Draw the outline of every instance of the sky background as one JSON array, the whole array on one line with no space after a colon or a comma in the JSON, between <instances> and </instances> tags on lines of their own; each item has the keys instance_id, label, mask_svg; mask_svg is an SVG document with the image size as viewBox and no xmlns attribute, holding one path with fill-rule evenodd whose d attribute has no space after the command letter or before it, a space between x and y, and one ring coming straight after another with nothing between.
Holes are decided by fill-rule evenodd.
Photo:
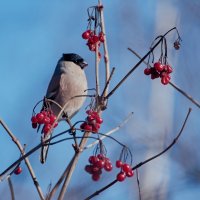
<instances>
[{"instance_id":1,"label":"sky background","mask_svg":"<svg viewBox=\"0 0 200 200\"><path fill-rule=\"evenodd\" d=\"M8 126L22 144L26 144L28 151L40 142L40 134L31 128L31 118L33 106L45 95L48 84L58 60L63 53L75 52L81 55L89 64L86 70L89 88L94 88L94 54L89 51L81 35L87 28L87 8L97 4L96 0L74 1L61 0L55 1L0 0L0 89L1 93L0 108L0 117ZM199 152L200 130L200 110L170 86L162 86L159 80L152 80L142 73L146 65L141 65L126 81L109 100L108 108L103 114L104 123L101 130L104 134L119 124L130 112L134 112L134 116L125 127L112 135L130 148L133 154L133 162L136 164L159 152L171 142L180 129L190 106L193 110L179 142L173 148L164 155L139 169L142 200L177 200L200 199L200 157ZM176 38L175 31L167 36L168 44L168 61L174 68L171 81L176 84L194 98L200 101L200 86L199 82L200 76L200 59L199 55L200 49L200 2L196 0L189 1L183 0L154 0L148 1L134 0L116 1L103 1L105 14L106 33L110 58L111 67L117 67L109 88L114 87L119 80L138 62L137 58L126 49L130 47L141 55L145 55L155 37L166 32L173 27L177 27L183 41L179 51L173 50L173 43ZM70 141L53 146L50 150L48 160L44 166L39 163L39 151L30 156L30 160L42 189L46 192L50 181L53 186L69 161L73 154ZM92 181L89 175L84 172L84 167L87 163L88 158L93 152L92 148L84 152L74 173L66 197L69 200L83 199L114 179L116 175L116 170L110 173L104 173L101 180L96 183ZM99 200L112 199L139 199L136 178L134 177L122 183L118 183L95 198ZM21 200L26 199L34 200L39 198L25 165L22 162L23 173L19 176L12 176L16 198ZM0 129L0 173L21 155L1 126ZM121 150L119 145L107 139L105 143L109 156L114 163L118 158ZM10 199L7 181L0 182L0 199ZM88 100L84 107L71 121L75 122L85 118L84 108L89 104ZM61 123L55 131L57 133L67 128L65 123ZM104 73L103 62L101 62L101 83L104 84ZM155 59L159 59L159 51L155 51Z\"/></svg>"}]
</instances>

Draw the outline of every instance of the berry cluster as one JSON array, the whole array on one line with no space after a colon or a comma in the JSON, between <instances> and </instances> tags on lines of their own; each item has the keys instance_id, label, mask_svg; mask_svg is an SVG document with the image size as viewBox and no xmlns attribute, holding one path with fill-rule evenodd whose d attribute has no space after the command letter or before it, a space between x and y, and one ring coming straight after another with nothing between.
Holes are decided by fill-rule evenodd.
<instances>
[{"instance_id":1,"label":"berry cluster","mask_svg":"<svg viewBox=\"0 0 200 200\"><path fill-rule=\"evenodd\" d=\"M147 75L151 75L151 79L155 79L160 77L161 78L161 82L163 85L167 85L169 82L171 78L170 75L173 71L172 67L170 65L166 64L163 65L162 63L158 61L159 62L155 62L153 67L148 67L144 70L144 74Z\"/></svg>"},{"instance_id":2,"label":"berry cluster","mask_svg":"<svg viewBox=\"0 0 200 200\"><path fill-rule=\"evenodd\" d=\"M104 39L104 34L101 30L101 33L100 31L98 35L96 34L95 33L95 32L89 29L90 30L86 30L84 33L83 31L82 38L86 40L87 40L86 46L87 45L90 51L96 51L96 46L97 44L99 48L100 46L100 44L104 42L105 38ZM101 54L100 53L99 51L99 58Z\"/></svg>"},{"instance_id":3,"label":"berry cluster","mask_svg":"<svg viewBox=\"0 0 200 200\"><path fill-rule=\"evenodd\" d=\"M20 166L18 167L14 170L14 174L17 175L18 175L22 172L22 168Z\"/></svg>"},{"instance_id":4,"label":"berry cluster","mask_svg":"<svg viewBox=\"0 0 200 200\"><path fill-rule=\"evenodd\" d=\"M109 158L107 157L103 154L99 154L96 156L91 156L89 157L89 161L90 165L86 165L85 167L85 171L92 175L92 178L94 181L98 181L100 178L101 173L102 175L102 169L103 169L108 172L110 172L113 168L112 164Z\"/></svg>"},{"instance_id":5,"label":"berry cluster","mask_svg":"<svg viewBox=\"0 0 200 200\"><path fill-rule=\"evenodd\" d=\"M125 180L126 177L131 177L135 174L134 173L130 165L126 163L124 163L120 160L117 160L116 162L116 166L117 168L121 168L121 170L117 175L116 180L117 178L117 181L121 182Z\"/></svg>"},{"instance_id":6,"label":"berry cluster","mask_svg":"<svg viewBox=\"0 0 200 200\"><path fill-rule=\"evenodd\" d=\"M34 129L37 128L38 125L43 125L41 124L45 125L43 127L43 132L46 136L49 133L56 119L56 116L51 112L53 111L48 111L44 110L39 113L36 113L38 114L32 116L31 120L32 122L32 126ZM54 128L58 125L57 121L54 126Z\"/></svg>"},{"instance_id":7,"label":"berry cluster","mask_svg":"<svg viewBox=\"0 0 200 200\"><path fill-rule=\"evenodd\" d=\"M86 112L88 115L85 122L81 124L80 128L86 131L94 132L95 133L99 132L100 126L103 122L103 120L99 115L98 113L92 110L87 110Z\"/></svg>"}]
</instances>

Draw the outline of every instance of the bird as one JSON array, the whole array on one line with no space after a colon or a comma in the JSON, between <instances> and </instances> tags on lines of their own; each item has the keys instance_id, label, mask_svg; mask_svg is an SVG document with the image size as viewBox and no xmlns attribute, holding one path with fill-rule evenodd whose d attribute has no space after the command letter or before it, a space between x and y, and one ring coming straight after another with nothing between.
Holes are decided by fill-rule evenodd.
<instances>
[{"instance_id":1,"label":"bird","mask_svg":"<svg viewBox=\"0 0 200 200\"><path fill-rule=\"evenodd\" d=\"M88 64L82 57L77 54L73 53L64 53L60 59L59 59L52 77L49 83L46 94L45 98L52 100L59 104L61 107L65 106L64 112L58 120L60 121L65 118L70 119L79 111L83 104L86 98L87 92L87 79L84 70ZM46 145L41 148L40 162L43 164L45 163L47 156L49 145ZM53 103L50 103L52 113L57 117L61 110L62 109ZM42 134L41 139L43 143L52 136L52 132L46 136Z\"/></svg>"}]
</instances>

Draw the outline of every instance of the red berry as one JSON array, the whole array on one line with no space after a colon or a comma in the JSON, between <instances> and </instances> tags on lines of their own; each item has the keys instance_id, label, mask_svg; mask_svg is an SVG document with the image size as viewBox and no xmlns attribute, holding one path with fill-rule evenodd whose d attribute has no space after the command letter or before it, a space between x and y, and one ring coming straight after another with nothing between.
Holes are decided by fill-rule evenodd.
<instances>
[{"instance_id":1,"label":"red berry","mask_svg":"<svg viewBox=\"0 0 200 200\"><path fill-rule=\"evenodd\" d=\"M116 166L117 168L121 168L123 164L124 163L120 160L117 160L116 162Z\"/></svg>"},{"instance_id":2,"label":"red berry","mask_svg":"<svg viewBox=\"0 0 200 200\"><path fill-rule=\"evenodd\" d=\"M88 160L91 164L95 165L97 161L100 161L98 160L100 159L95 156L90 156Z\"/></svg>"},{"instance_id":3,"label":"red berry","mask_svg":"<svg viewBox=\"0 0 200 200\"><path fill-rule=\"evenodd\" d=\"M146 75L150 75L151 73L151 69L149 68L145 68L144 71L145 76Z\"/></svg>"},{"instance_id":4,"label":"red berry","mask_svg":"<svg viewBox=\"0 0 200 200\"><path fill-rule=\"evenodd\" d=\"M103 122L103 119L99 117L96 117L96 122L100 124L104 123Z\"/></svg>"},{"instance_id":5,"label":"red berry","mask_svg":"<svg viewBox=\"0 0 200 200\"><path fill-rule=\"evenodd\" d=\"M93 126L92 127L92 132L94 133L98 133L99 131L99 129L97 127Z\"/></svg>"},{"instance_id":6,"label":"red berry","mask_svg":"<svg viewBox=\"0 0 200 200\"><path fill-rule=\"evenodd\" d=\"M51 129L51 125L49 124L45 124L47 125L44 125L43 131L45 135L49 134Z\"/></svg>"},{"instance_id":7,"label":"red berry","mask_svg":"<svg viewBox=\"0 0 200 200\"><path fill-rule=\"evenodd\" d=\"M18 175L22 172L22 168L21 167L17 167L19 168L15 169L14 173L17 175Z\"/></svg>"},{"instance_id":8,"label":"red berry","mask_svg":"<svg viewBox=\"0 0 200 200\"><path fill-rule=\"evenodd\" d=\"M95 119L92 115L88 115L87 119L89 123L90 122L93 121Z\"/></svg>"},{"instance_id":9,"label":"red berry","mask_svg":"<svg viewBox=\"0 0 200 200\"><path fill-rule=\"evenodd\" d=\"M84 128L87 124L87 122L85 122L80 125L80 129L84 129Z\"/></svg>"},{"instance_id":10,"label":"red berry","mask_svg":"<svg viewBox=\"0 0 200 200\"><path fill-rule=\"evenodd\" d=\"M95 44L90 43L92 44L90 44L89 42L88 46L90 51L96 51L96 48Z\"/></svg>"},{"instance_id":11,"label":"red berry","mask_svg":"<svg viewBox=\"0 0 200 200\"><path fill-rule=\"evenodd\" d=\"M112 170L113 168L112 164L108 162L106 162L104 166L105 171L109 171L108 172Z\"/></svg>"},{"instance_id":12,"label":"red berry","mask_svg":"<svg viewBox=\"0 0 200 200\"><path fill-rule=\"evenodd\" d=\"M50 117L50 124L53 124L56 119L56 116L52 114L53 115L50 115L49 119Z\"/></svg>"},{"instance_id":13,"label":"red berry","mask_svg":"<svg viewBox=\"0 0 200 200\"><path fill-rule=\"evenodd\" d=\"M95 44L99 41L99 37L97 35L93 35L92 38L94 44Z\"/></svg>"},{"instance_id":14,"label":"red berry","mask_svg":"<svg viewBox=\"0 0 200 200\"><path fill-rule=\"evenodd\" d=\"M89 115L91 115L93 112L93 110L88 110L85 112Z\"/></svg>"},{"instance_id":15,"label":"red berry","mask_svg":"<svg viewBox=\"0 0 200 200\"><path fill-rule=\"evenodd\" d=\"M165 69L167 73L172 73L173 72L173 68L169 65L165 65Z\"/></svg>"},{"instance_id":16,"label":"red berry","mask_svg":"<svg viewBox=\"0 0 200 200\"><path fill-rule=\"evenodd\" d=\"M90 174L94 173L92 171L92 166L90 165L86 165L85 167L85 171L89 173Z\"/></svg>"},{"instance_id":17,"label":"red berry","mask_svg":"<svg viewBox=\"0 0 200 200\"><path fill-rule=\"evenodd\" d=\"M105 163L105 161L101 160L100 160L96 162L95 165L96 166L101 169L104 167Z\"/></svg>"},{"instance_id":18,"label":"red berry","mask_svg":"<svg viewBox=\"0 0 200 200\"><path fill-rule=\"evenodd\" d=\"M100 174L96 174L96 173L92 175L92 179L95 181L98 181L100 178Z\"/></svg>"},{"instance_id":19,"label":"red berry","mask_svg":"<svg viewBox=\"0 0 200 200\"><path fill-rule=\"evenodd\" d=\"M105 41L104 34L105 33L101 32L99 34L99 41L103 43Z\"/></svg>"},{"instance_id":20,"label":"red berry","mask_svg":"<svg viewBox=\"0 0 200 200\"><path fill-rule=\"evenodd\" d=\"M88 30L84 32L83 31L82 38L85 39L89 39L91 31L92 30Z\"/></svg>"},{"instance_id":21,"label":"red berry","mask_svg":"<svg viewBox=\"0 0 200 200\"><path fill-rule=\"evenodd\" d=\"M155 79L158 78L161 75L157 71L154 71L153 73L151 73L151 79ZM154 68L151 68L154 69ZM153 71L153 70L152 71Z\"/></svg>"},{"instance_id":22,"label":"red berry","mask_svg":"<svg viewBox=\"0 0 200 200\"><path fill-rule=\"evenodd\" d=\"M48 114L48 111L43 110L41 113L45 116L49 115Z\"/></svg>"},{"instance_id":23,"label":"red berry","mask_svg":"<svg viewBox=\"0 0 200 200\"><path fill-rule=\"evenodd\" d=\"M50 118L47 116L45 116L43 120L44 125L45 124L49 124L50 122Z\"/></svg>"},{"instance_id":24,"label":"red berry","mask_svg":"<svg viewBox=\"0 0 200 200\"><path fill-rule=\"evenodd\" d=\"M44 115L43 113L38 113L36 116L38 123L41 124L43 123Z\"/></svg>"},{"instance_id":25,"label":"red berry","mask_svg":"<svg viewBox=\"0 0 200 200\"><path fill-rule=\"evenodd\" d=\"M161 82L162 84L167 85L169 82L171 78L169 75L165 75L167 76L163 76L161 79Z\"/></svg>"},{"instance_id":26,"label":"red berry","mask_svg":"<svg viewBox=\"0 0 200 200\"><path fill-rule=\"evenodd\" d=\"M34 123L37 123L38 122L36 116L32 116L31 120L33 124Z\"/></svg>"},{"instance_id":27,"label":"red berry","mask_svg":"<svg viewBox=\"0 0 200 200\"><path fill-rule=\"evenodd\" d=\"M97 157L98 158L101 160L105 160L105 158L104 154L98 154Z\"/></svg>"},{"instance_id":28,"label":"red berry","mask_svg":"<svg viewBox=\"0 0 200 200\"><path fill-rule=\"evenodd\" d=\"M84 126L84 130L87 131L93 131L93 127L91 125L87 124Z\"/></svg>"},{"instance_id":29,"label":"red berry","mask_svg":"<svg viewBox=\"0 0 200 200\"><path fill-rule=\"evenodd\" d=\"M125 172L121 172L117 174L117 178L116 176L117 181L121 182L125 180L126 176Z\"/></svg>"},{"instance_id":30,"label":"red berry","mask_svg":"<svg viewBox=\"0 0 200 200\"><path fill-rule=\"evenodd\" d=\"M155 64L154 62L154 68L157 70L155 71L161 72L163 70L163 66L160 62L156 62Z\"/></svg>"},{"instance_id":31,"label":"red berry","mask_svg":"<svg viewBox=\"0 0 200 200\"><path fill-rule=\"evenodd\" d=\"M94 174L98 173L96 174L98 174L100 170L100 168L94 165L91 166L92 172Z\"/></svg>"},{"instance_id":32,"label":"red berry","mask_svg":"<svg viewBox=\"0 0 200 200\"><path fill-rule=\"evenodd\" d=\"M131 170L131 166L129 164L125 163L122 165L122 170L126 173L130 171Z\"/></svg>"},{"instance_id":33,"label":"red berry","mask_svg":"<svg viewBox=\"0 0 200 200\"><path fill-rule=\"evenodd\" d=\"M37 123L32 123L32 128L36 129L37 127Z\"/></svg>"},{"instance_id":34,"label":"red berry","mask_svg":"<svg viewBox=\"0 0 200 200\"><path fill-rule=\"evenodd\" d=\"M128 177L132 177L134 174L133 170L132 169L126 173L127 178Z\"/></svg>"}]
</instances>

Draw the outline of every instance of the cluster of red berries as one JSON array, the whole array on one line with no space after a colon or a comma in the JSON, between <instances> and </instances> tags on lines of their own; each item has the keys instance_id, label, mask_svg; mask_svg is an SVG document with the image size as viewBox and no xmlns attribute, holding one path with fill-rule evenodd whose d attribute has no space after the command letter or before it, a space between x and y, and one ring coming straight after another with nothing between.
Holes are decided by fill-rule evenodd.
<instances>
[{"instance_id":1,"label":"cluster of red berries","mask_svg":"<svg viewBox=\"0 0 200 200\"><path fill-rule=\"evenodd\" d=\"M124 163L120 160L117 160L116 162L116 166L117 168L121 168L121 170L117 175L116 180L117 178L117 181L121 182L125 180L126 177L131 177L135 174L134 173L130 165L126 163Z\"/></svg>"},{"instance_id":2,"label":"cluster of red berries","mask_svg":"<svg viewBox=\"0 0 200 200\"><path fill-rule=\"evenodd\" d=\"M161 79L161 83L165 85L167 85L169 82L171 78L170 75L173 71L172 67L169 65L168 64L164 65L161 62L157 61L159 62L155 62L153 67L148 68L148 67L144 70L144 74L147 75L151 75L151 79L155 79L160 77Z\"/></svg>"},{"instance_id":3,"label":"cluster of red berries","mask_svg":"<svg viewBox=\"0 0 200 200\"><path fill-rule=\"evenodd\" d=\"M14 170L14 174L17 175L18 175L22 172L22 168L20 166L18 167Z\"/></svg>"},{"instance_id":4,"label":"cluster of red berries","mask_svg":"<svg viewBox=\"0 0 200 200\"><path fill-rule=\"evenodd\" d=\"M89 161L90 165L86 165L85 167L85 171L92 175L92 180L97 181L100 179L100 176L102 173L103 168L105 171L110 172L113 168L112 164L109 158L102 154L98 154L97 156L91 156L89 157Z\"/></svg>"},{"instance_id":5,"label":"cluster of red berries","mask_svg":"<svg viewBox=\"0 0 200 200\"><path fill-rule=\"evenodd\" d=\"M42 124L44 125L43 130L43 132L45 135L49 133L52 128L53 123L54 125L54 129L58 124L56 121L55 125L54 123L56 119L56 116L51 112L53 111L48 111L44 110L39 113L36 113L38 114L32 116L31 120L32 122L32 126L34 129L37 128L38 125L42 125Z\"/></svg>"},{"instance_id":6,"label":"cluster of red berries","mask_svg":"<svg viewBox=\"0 0 200 200\"><path fill-rule=\"evenodd\" d=\"M99 48L100 46L100 44L104 42L105 38L104 39L104 34L101 30L101 33L100 31L98 35L93 32L95 31L89 30L85 30L87 31L83 32L82 37L83 39L87 40L86 46L87 45L90 51L96 51L96 44L97 44ZM99 57L101 57L100 51L99 53Z\"/></svg>"},{"instance_id":7,"label":"cluster of red berries","mask_svg":"<svg viewBox=\"0 0 200 200\"><path fill-rule=\"evenodd\" d=\"M88 115L85 122L80 125L80 128L86 131L94 132L95 133L99 132L100 126L103 122L103 120L99 115L98 113L92 110L87 110L86 112Z\"/></svg>"}]
</instances>

